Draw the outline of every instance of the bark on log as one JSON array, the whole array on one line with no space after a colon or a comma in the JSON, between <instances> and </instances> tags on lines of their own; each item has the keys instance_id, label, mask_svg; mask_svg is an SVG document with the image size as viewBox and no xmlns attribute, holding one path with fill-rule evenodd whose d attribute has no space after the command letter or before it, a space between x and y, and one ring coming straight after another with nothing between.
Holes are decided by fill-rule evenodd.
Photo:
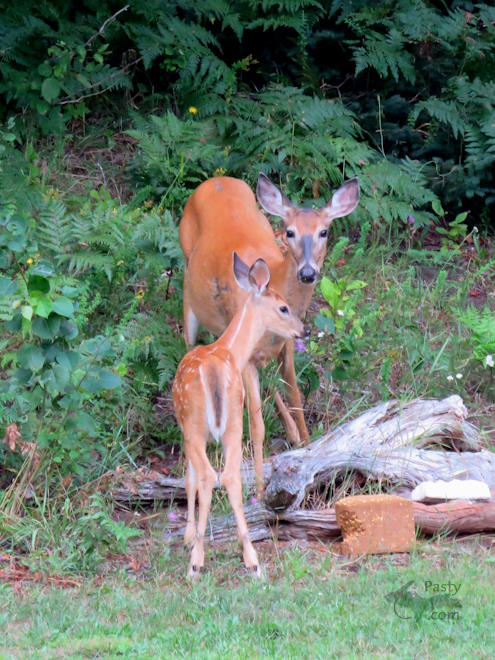
<instances>
[{"instance_id":1,"label":"bark on log","mask_svg":"<svg viewBox=\"0 0 495 660\"><path fill-rule=\"evenodd\" d=\"M402 405L396 401L379 404L356 419L345 424L304 448L290 451L275 457L272 463L272 473L266 489L265 502L276 511L299 509L308 491L327 485L356 471L371 480L384 481L396 488L403 486L410 488L425 480L464 478L481 479L491 487L495 486L495 453L480 450L480 437L475 427L466 421L467 411L458 395L453 395L441 401L420 399ZM435 451L422 448L434 444L447 445L457 451Z\"/></svg>"},{"instance_id":2,"label":"bark on log","mask_svg":"<svg viewBox=\"0 0 495 660\"><path fill-rule=\"evenodd\" d=\"M284 512L277 516L274 511L259 505L245 507L251 539L256 542L276 537L281 540L301 539L310 540L326 540L339 538L341 534L337 522L334 508L319 510L298 510ZM432 505L427 505L417 502L413 503L415 526L424 534L431 535L438 532L447 533L477 533L495 531L495 498L487 502L473 503L455 500L450 502ZM237 540L237 530L234 516L212 516L208 521L207 536L211 542L231 542ZM172 525L164 540L182 539L184 533L185 525Z\"/></svg>"}]
</instances>

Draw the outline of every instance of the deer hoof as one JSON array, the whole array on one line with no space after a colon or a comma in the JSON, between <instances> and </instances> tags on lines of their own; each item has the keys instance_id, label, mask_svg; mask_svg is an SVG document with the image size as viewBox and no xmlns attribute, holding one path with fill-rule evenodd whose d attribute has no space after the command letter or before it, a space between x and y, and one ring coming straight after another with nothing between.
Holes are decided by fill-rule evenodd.
<instances>
[{"instance_id":1,"label":"deer hoof","mask_svg":"<svg viewBox=\"0 0 495 660\"><path fill-rule=\"evenodd\" d=\"M201 572L201 568L196 565L190 565L187 573L187 577L192 580L197 580L200 578Z\"/></svg>"}]
</instances>

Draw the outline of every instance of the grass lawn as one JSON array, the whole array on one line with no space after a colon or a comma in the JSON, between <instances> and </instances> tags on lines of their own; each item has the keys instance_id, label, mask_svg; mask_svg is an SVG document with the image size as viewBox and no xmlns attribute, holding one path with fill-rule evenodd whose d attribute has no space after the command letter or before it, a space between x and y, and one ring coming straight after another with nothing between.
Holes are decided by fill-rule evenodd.
<instances>
[{"instance_id":1,"label":"grass lawn","mask_svg":"<svg viewBox=\"0 0 495 660\"><path fill-rule=\"evenodd\" d=\"M313 545L303 548L272 542L258 545L267 571L267 580L256 582L243 572L237 549L216 545L208 549L207 572L197 584L190 584L184 577L187 559L182 549L163 548L161 544L145 542L137 554L141 568L132 573L125 561L110 566L107 574L68 589L29 583L0 583L0 658L51 657L250 657L300 658L361 657L440 658L493 657L495 652L495 564L484 540L420 542L414 554L364 558L353 562L329 552L328 547ZM434 585L456 584L458 604L453 608L441 603L435 608L428 607L414 620L415 609L397 601L394 614L394 597L389 594L413 580L410 590L425 599L433 593ZM424 583L428 581L432 583L427 593Z\"/></svg>"}]
</instances>

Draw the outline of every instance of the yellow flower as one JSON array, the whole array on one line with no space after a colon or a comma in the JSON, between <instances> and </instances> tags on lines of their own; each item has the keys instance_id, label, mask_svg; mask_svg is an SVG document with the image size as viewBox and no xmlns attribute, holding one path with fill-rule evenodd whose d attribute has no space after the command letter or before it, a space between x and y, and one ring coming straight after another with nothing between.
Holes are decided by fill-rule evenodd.
<instances>
[{"instance_id":1,"label":"yellow flower","mask_svg":"<svg viewBox=\"0 0 495 660\"><path fill-rule=\"evenodd\" d=\"M152 337L150 336L146 336L145 338L145 342L148 343L150 343L152 341Z\"/></svg>"},{"instance_id":2,"label":"yellow flower","mask_svg":"<svg viewBox=\"0 0 495 660\"><path fill-rule=\"evenodd\" d=\"M117 209L115 206L113 209L113 214L117 215L115 214L117 214Z\"/></svg>"},{"instance_id":3,"label":"yellow flower","mask_svg":"<svg viewBox=\"0 0 495 660\"><path fill-rule=\"evenodd\" d=\"M143 289L139 289L136 295L136 297L138 300L142 299L144 295L144 291Z\"/></svg>"},{"instance_id":4,"label":"yellow flower","mask_svg":"<svg viewBox=\"0 0 495 660\"><path fill-rule=\"evenodd\" d=\"M222 176L226 173L226 169L222 167L218 167L214 172L214 175L217 176Z\"/></svg>"},{"instance_id":5,"label":"yellow flower","mask_svg":"<svg viewBox=\"0 0 495 660\"><path fill-rule=\"evenodd\" d=\"M197 107L193 106L190 106L188 110L190 114L192 114L194 115L198 113L198 111Z\"/></svg>"},{"instance_id":6,"label":"yellow flower","mask_svg":"<svg viewBox=\"0 0 495 660\"><path fill-rule=\"evenodd\" d=\"M32 264L34 263L33 257L32 259L31 257L27 259L27 264L31 265Z\"/></svg>"}]
</instances>

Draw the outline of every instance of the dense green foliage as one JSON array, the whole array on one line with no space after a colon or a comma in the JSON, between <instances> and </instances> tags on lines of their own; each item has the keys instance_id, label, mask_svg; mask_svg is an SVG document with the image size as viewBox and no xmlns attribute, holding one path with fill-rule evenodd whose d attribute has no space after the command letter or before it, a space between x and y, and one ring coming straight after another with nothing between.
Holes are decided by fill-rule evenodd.
<instances>
[{"instance_id":1,"label":"dense green foliage","mask_svg":"<svg viewBox=\"0 0 495 660\"><path fill-rule=\"evenodd\" d=\"M77 537L77 513L68 505L77 489L111 469L180 440L170 407L169 386L185 347L181 336L182 256L177 238L177 223L188 195L204 178L225 173L254 184L259 170L269 174L294 202L321 206L341 180L358 175L363 196L355 214L335 223L309 349L296 356L298 376L308 401L306 412L314 435L341 415L382 398L448 394L454 388L473 401L493 402L494 300L486 294L495 275L489 235L495 199L495 10L487 3L410 1L218 0L134 2L128 6L108 0L77 2L19 0L0 12L0 441L8 425L15 424L29 453L0 442L0 513L19 513L30 485L36 506L30 524L6 521L5 535L24 550L52 544L50 521ZM83 505L85 544L99 558L101 545L119 545L123 532L112 526L103 502ZM86 569L78 543L65 552L65 570ZM281 430L269 400L264 407L268 439ZM281 386L273 366L262 374L264 387ZM472 309L473 291L480 292L481 309Z\"/></svg>"}]
</instances>

